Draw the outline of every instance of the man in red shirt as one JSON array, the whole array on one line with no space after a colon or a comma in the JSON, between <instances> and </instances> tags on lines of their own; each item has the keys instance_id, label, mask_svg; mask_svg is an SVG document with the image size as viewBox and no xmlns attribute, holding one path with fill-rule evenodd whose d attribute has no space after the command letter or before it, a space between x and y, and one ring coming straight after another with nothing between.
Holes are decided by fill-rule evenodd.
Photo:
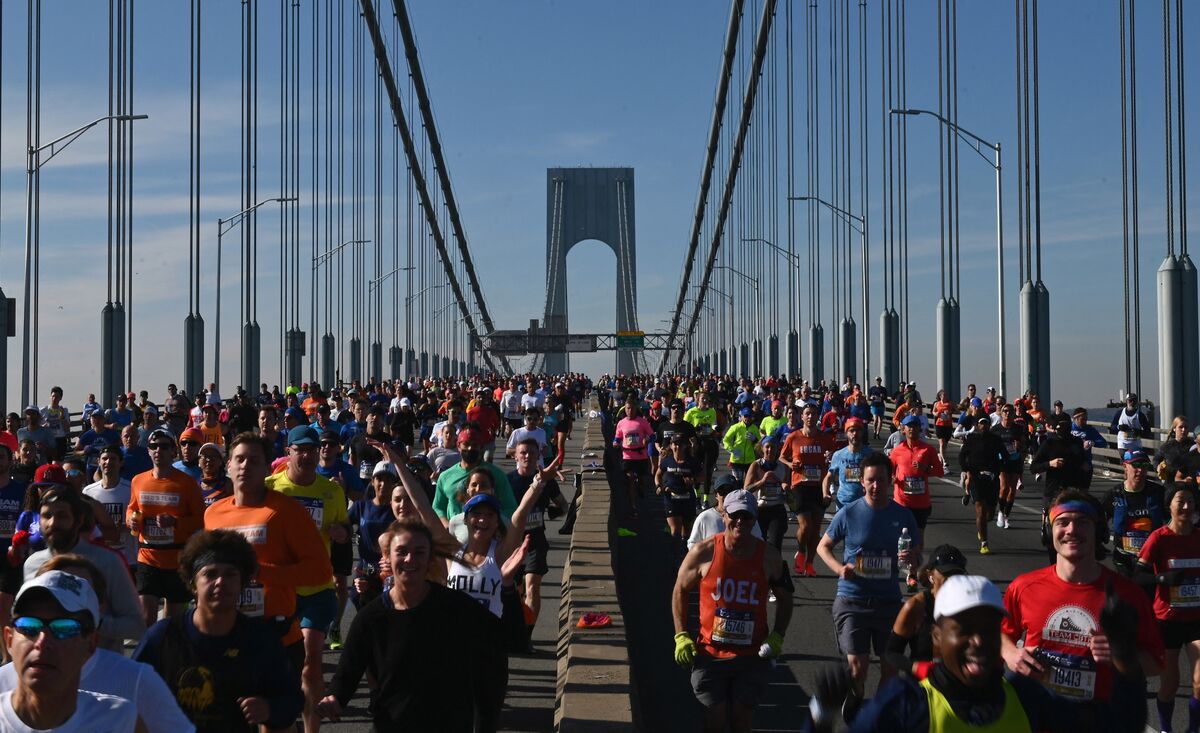
<instances>
[{"instance_id":1,"label":"man in red shirt","mask_svg":"<svg viewBox=\"0 0 1200 733\"><path fill-rule=\"evenodd\" d=\"M799 548L794 560L794 569L798 576L817 576L814 564L819 540L821 519L826 505L823 497L822 484L829 465L829 460L836 447L835 437L816 428L818 409L815 405L806 405L801 412L802 427L789 433L783 444L779 460L792 471L790 488L793 496L799 526L796 535Z\"/></svg>"},{"instance_id":2,"label":"man in red shirt","mask_svg":"<svg viewBox=\"0 0 1200 733\"><path fill-rule=\"evenodd\" d=\"M483 450L485 462L492 462L495 450L495 436L501 425L501 417L496 404L492 399L491 391L486 388L480 388L477 393L477 398L467 410L466 415L468 422L474 422L483 433Z\"/></svg>"},{"instance_id":3,"label":"man in red shirt","mask_svg":"<svg viewBox=\"0 0 1200 733\"><path fill-rule=\"evenodd\" d=\"M900 425L906 440L892 450L890 457L893 467L894 501L912 512L923 535L931 510L930 478L944 476L944 467L936 449L923 441L921 433L922 421L916 414L905 417ZM915 568L910 568L906 582L910 590L916 589Z\"/></svg>"},{"instance_id":4,"label":"man in red shirt","mask_svg":"<svg viewBox=\"0 0 1200 733\"><path fill-rule=\"evenodd\" d=\"M1113 682L1112 656L1108 638L1101 630L1099 620L1108 587L1138 610L1137 642L1141 664L1146 676L1156 676L1163 667L1165 653L1150 603L1144 591L1127 578L1099 564L1105 550L1099 540L1109 533L1099 501L1089 495L1069 489L1059 493L1049 511L1052 540L1057 556L1055 564L1018 576L1007 588L1004 603L1009 616L1002 621L1002 654L1008 667L1017 673L1040 678L1053 692L1079 700L1108 699ZM1016 646L1023 636L1024 646Z\"/></svg>"}]
</instances>

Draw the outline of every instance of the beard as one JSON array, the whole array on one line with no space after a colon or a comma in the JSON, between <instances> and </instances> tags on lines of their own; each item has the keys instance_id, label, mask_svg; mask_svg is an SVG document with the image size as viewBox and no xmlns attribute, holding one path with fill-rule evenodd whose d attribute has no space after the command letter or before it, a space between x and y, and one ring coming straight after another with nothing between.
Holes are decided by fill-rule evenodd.
<instances>
[{"instance_id":1,"label":"beard","mask_svg":"<svg viewBox=\"0 0 1200 733\"><path fill-rule=\"evenodd\" d=\"M79 532L65 529L57 529L45 535L45 540L48 548L57 553L62 553L70 551L78 544L79 538Z\"/></svg>"}]
</instances>

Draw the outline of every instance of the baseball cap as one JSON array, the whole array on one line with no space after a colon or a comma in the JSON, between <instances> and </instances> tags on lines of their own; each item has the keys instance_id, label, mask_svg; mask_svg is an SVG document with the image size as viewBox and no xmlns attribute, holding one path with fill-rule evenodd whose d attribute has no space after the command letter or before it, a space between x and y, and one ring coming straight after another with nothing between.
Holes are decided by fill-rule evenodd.
<instances>
[{"instance_id":1,"label":"baseball cap","mask_svg":"<svg viewBox=\"0 0 1200 733\"><path fill-rule=\"evenodd\" d=\"M206 442L204 435L198 428L186 428L181 434L179 438L180 443L187 442L195 442L202 443Z\"/></svg>"},{"instance_id":2,"label":"baseball cap","mask_svg":"<svg viewBox=\"0 0 1200 733\"><path fill-rule=\"evenodd\" d=\"M303 410L297 407L290 407L285 410L284 415L285 417L293 417L303 421L307 420L307 417Z\"/></svg>"},{"instance_id":3,"label":"baseball cap","mask_svg":"<svg viewBox=\"0 0 1200 733\"><path fill-rule=\"evenodd\" d=\"M100 615L98 599L91 585L87 580L61 570L51 570L35 577L24 584L16 595L13 606L14 615L21 615L20 608L23 601L47 594L68 613L86 611L90 616L93 629L99 625Z\"/></svg>"},{"instance_id":4,"label":"baseball cap","mask_svg":"<svg viewBox=\"0 0 1200 733\"><path fill-rule=\"evenodd\" d=\"M902 420L901 425L906 426L914 425L919 427L921 423L920 417L916 415L908 415Z\"/></svg>"},{"instance_id":5,"label":"baseball cap","mask_svg":"<svg viewBox=\"0 0 1200 733\"><path fill-rule=\"evenodd\" d=\"M411 468L419 467L428 470L433 470L428 459L425 455L417 454L409 457L408 464Z\"/></svg>"},{"instance_id":6,"label":"baseball cap","mask_svg":"<svg viewBox=\"0 0 1200 733\"><path fill-rule=\"evenodd\" d=\"M1142 450L1132 450L1130 451L1126 451L1123 455L1123 464L1151 463L1147 454Z\"/></svg>"},{"instance_id":7,"label":"baseball cap","mask_svg":"<svg viewBox=\"0 0 1200 733\"><path fill-rule=\"evenodd\" d=\"M291 429L288 433L287 440L287 446L302 445L317 445L319 441L319 436L316 430L308 425L301 425Z\"/></svg>"},{"instance_id":8,"label":"baseball cap","mask_svg":"<svg viewBox=\"0 0 1200 733\"><path fill-rule=\"evenodd\" d=\"M389 461L380 461L376 463L372 472L372 477L383 474L388 474L394 478L398 478L398 473L394 465Z\"/></svg>"},{"instance_id":9,"label":"baseball cap","mask_svg":"<svg viewBox=\"0 0 1200 733\"><path fill-rule=\"evenodd\" d=\"M65 471L61 465L52 463L39 466L34 473L34 479L31 485L36 486L63 485L67 484L67 479Z\"/></svg>"},{"instance_id":10,"label":"baseball cap","mask_svg":"<svg viewBox=\"0 0 1200 733\"><path fill-rule=\"evenodd\" d=\"M24 411L26 414L31 413L36 413L40 414L40 409L37 405L31 404L26 407Z\"/></svg>"},{"instance_id":11,"label":"baseball cap","mask_svg":"<svg viewBox=\"0 0 1200 733\"><path fill-rule=\"evenodd\" d=\"M651 409L661 409L663 405L661 400L654 400L651 405Z\"/></svg>"},{"instance_id":12,"label":"baseball cap","mask_svg":"<svg viewBox=\"0 0 1200 733\"><path fill-rule=\"evenodd\" d=\"M740 487L741 483L731 474L724 474L715 482L714 491L721 496L726 496L732 491Z\"/></svg>"},{"instance_id":13,"label":"baseball cap","mask_svg":"<svg viewBox=\"0 0 1200 733\"><path fill-rule=\"evenodd\" d=\"M215 443L205 443L205 444L201 446L200 451L202 453L207 449L211 449L215 450L220 458L223 459L225 458L225 451L223 447Z\"/></svg>"},{"instance_id":14,"label":"baseball cap","mask_svg":"<svg viewBox=\"0 0 1200 733\"><path fill-rule=\"evenodd\" d=\"M948 577L954 574L965 574L967 561L961 550L951 544L943 544L934 549L926 566L932 570L937 570Z\"/></svg>"},{"instance_id":15,"label":"baseball cap","mask_svg":"<svg viewBox=\"0 0 1200 733\"><path fill-rule=\"evenodd\" d=\"M463 510L464 515L468 514L477 507L482 506L486 506L490 508L499 515L502 513L499 501L493 496L489 494L476 494L464 505Z\"/></svg>"},{"instance_id":16,"label":"baseball cap","mask_svg":"<svg viewBox=\"0 0 1200 733\"><path fill-rule=\"evenodd\" d=\"M724 507L727 514L733 514L737 512L748 512L753 516L757 516L757 501L751 493L743 489L738 489L729 493L725 498L724 503Z\"/></svg>"},{"instance_id":17,"label":"baseball cap","mask_svg":"<svg viewBox=\"0 0 1200 733\"><path fill-rule=\"evenodd\" d=\"M975 397L970 400L970 405L977 408L982 407L983 403L982 399Z\"/></svg>"},{"instance_id":18,"label":"baseball cap","mask_svg":"<svg viewBox=\"0 0 1200 733\"><path fill-rule=\"evenodd\" d=\"M481 430L476 429L469 427L463 427L457 434L457 440L459 444L469 443L482 445L484 436Z\"/></svg>"},{"instance_id":19,"label":"baseball cap","mask_svg":"<svg viewBox=\"0 0 1200 733\"><path fill-rule=\"evenodd\" d=\"M938 592L935 599L934 616L935 621L947 616L953 616L976 607L990 607L1004 615L1008 615L1003 603L1003 598L998 588L986 577L975 575L957 575L947 579Z\"/></svg>"},{"instance_id":20,"label":"baseball cap","mask_svg":"<svg viewBox=\"0 0 1200 733\"><path fill-rule=\"evenodd\" d=\"M333 430L328 429L320 432L318 441L321 443L334 443L341 444L340 435Z\"/></svg>"},{"instance_id":21,"label":"baseball cap","mask_svg":"<svg viewBox=\"0 0 1200 733\"><path fill-rule=\"evenodd\" d=\"M173 444L175 441L175 437L166 428L156 428L147 436L147 444L160 440L162 440Z\"/></svg>"},{"instance_id":22,"label":"baseball cap","mask_svg":"<svg viewBox=\"0 0 1200 733\"><path fill-rule=\"evenodd\" d=\"M865 422L860 418L855 417L851 417L846 420L844 424L844 429L849 429L853 427L861 428L865 428Z\"/></svg>"},{"instance_id":23,"label":"baseball cap","mask_svg":"<svg viewBox=\"0 0 1200 733\"><path fill-rule=\"evenodd\" d=\"M753 410L748 407L743 407L739 412L739 417L751 417L753 414Z\"/></svg>"}]
</instances>

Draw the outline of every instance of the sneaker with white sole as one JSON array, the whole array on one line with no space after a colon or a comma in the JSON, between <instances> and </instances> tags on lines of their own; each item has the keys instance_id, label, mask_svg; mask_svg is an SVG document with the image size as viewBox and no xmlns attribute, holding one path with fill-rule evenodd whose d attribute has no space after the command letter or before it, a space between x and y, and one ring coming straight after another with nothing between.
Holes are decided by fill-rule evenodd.
<instances>
[{"instance_id":1,"label":"sneaker with white sole","mask_svg":"<svg viewBox=\"0 0 1200 733\"><path fill-rule=\"evenodd\" d=\"M1005 528L1005 516L1004 512L997 512L996 521L996 526L999 528Z\"/></svg>"}]
</instances>

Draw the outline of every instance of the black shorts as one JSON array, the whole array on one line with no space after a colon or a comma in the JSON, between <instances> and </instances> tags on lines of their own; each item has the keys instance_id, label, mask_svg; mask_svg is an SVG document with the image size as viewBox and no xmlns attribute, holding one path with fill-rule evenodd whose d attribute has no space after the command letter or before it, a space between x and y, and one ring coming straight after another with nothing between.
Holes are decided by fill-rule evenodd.
<instances>
[{"instance_id":1,"label":"black shorts","mask_svg":"<svg viewBox=\"0 0 1200 733\"><path fill-rule=\"evenodd\" d=\"M331 542L330 547L331 549L330 556L334 576L348 577L352 573L353 567L353 549L350 542Z\"/></svg>"},{"instance_id":2,"label":"black shorts","mask_svg":"<svg viewBox=\"0 0 1200 733\"><path fill-rule=\"evenodd\" d=\"M170 603L185 603L190 599L191 595L176 570L170 570L159 568L142 563L138 563L136 570L136 587L139 595L159 597Z\"/></svg>"},{"instance_id":3,"label":"black shorts","mask_svg":"<svg viewBox=\"0 0 1200 733\"><path fill-rule=\"evenodd\" d=\"M923 508L913 508L909 507L909 509L914 516L917 525L920 530L924 530L931 512L931 507Z\"/></svg>"},{"instance_id":4,"label":"black shorts","mask_svg":"<svg viewBox=\"0 0 1200 733\"><path fill-rule=\"evenodd\" d=\"M640 477L648 477L650 474L651 461L648 458L644 459L623 459L623 473L636 475Z\"/></svg>"},{"instance_id":5,"label":"black shorts","mask_svg":"<svg viewBox=\"0 0 1200 733\"><path fill-rule=\"evenodd\" d=\"M1024 461L1019 459L1019 460L1008 461L1006 460L1003 465L1002 472L1005 474L1020 477L1023 472Z\"/></svg>"},{"instance_id":6,"label":"black shorts","mask_svg":"<svg viewBox=\"0 0 1200 733\"><path fill-rule=\"evenodd\" d=\"M548 556L550 548L544 528L528 532L526 536L530 543L524 559L524 574L543 576L548 573Z\"/></svg>"},{"instance_id":7,"label":"black shorts","mask_svg":"<svg viewBox=\"0 0 1200 733\"><path fill-rule=\"evenodd\" d=\"M995 507L998 501L999 483L997 477L973 473L969 475L968 488L973 502L983 504L989 507Z\"/></svg>"},{"instance_id":8,"label":"black shorts","mask_svg":"<svg viewBox=\"0 0 1200 733\"><path fill-rule=\"evenodd\" d=\"M2 573L0 571L0 593L5 593L14 596L18 593L23 583L23 569L21 565L15 567L4 561Z\"/></svg>"},{"instance_id":9,"label":"black shorts","mask_svg":"<svg viewBox=\"0 0 1200 733\"><path fill-rule=\"evenodd\" d=\"M797 499L796 510L796 514L824 514L825 504L823 500L822 491L820 485L801 485L795 489Z\"/></svg>"},{"instance_id":10,"label":"black shorts","mask_svg":"<svg viewBox=\"0 0 1200 733\"><path fill-rule=\"evenodd\" d=\"M667 517L679 517L690 523L696 518L696 496L679 497L669 494L663 494L664 509Z\"/></svg>"},{"instance_id":11,"label":"black shorts","mask_svg":"<svg viewBox=\"0 0 1200 733\"><path fill-rule=\"evenodd\" d=\"M1184 622L1164 620L1158 620L1158 625L1165 649L1178 649L1190 642L1200 640L1200 622Z\"/></svg>"},{"instance_id":12,"label":"black shorts","mask_svg":"<svg viewBox=\"0 0 1200 733\"><path fill-rule=\"evenodd\" d=\"M940 440L950 440L953 435L953 425L935 425L935 435Z\"/></svg>"}]
</instances>

